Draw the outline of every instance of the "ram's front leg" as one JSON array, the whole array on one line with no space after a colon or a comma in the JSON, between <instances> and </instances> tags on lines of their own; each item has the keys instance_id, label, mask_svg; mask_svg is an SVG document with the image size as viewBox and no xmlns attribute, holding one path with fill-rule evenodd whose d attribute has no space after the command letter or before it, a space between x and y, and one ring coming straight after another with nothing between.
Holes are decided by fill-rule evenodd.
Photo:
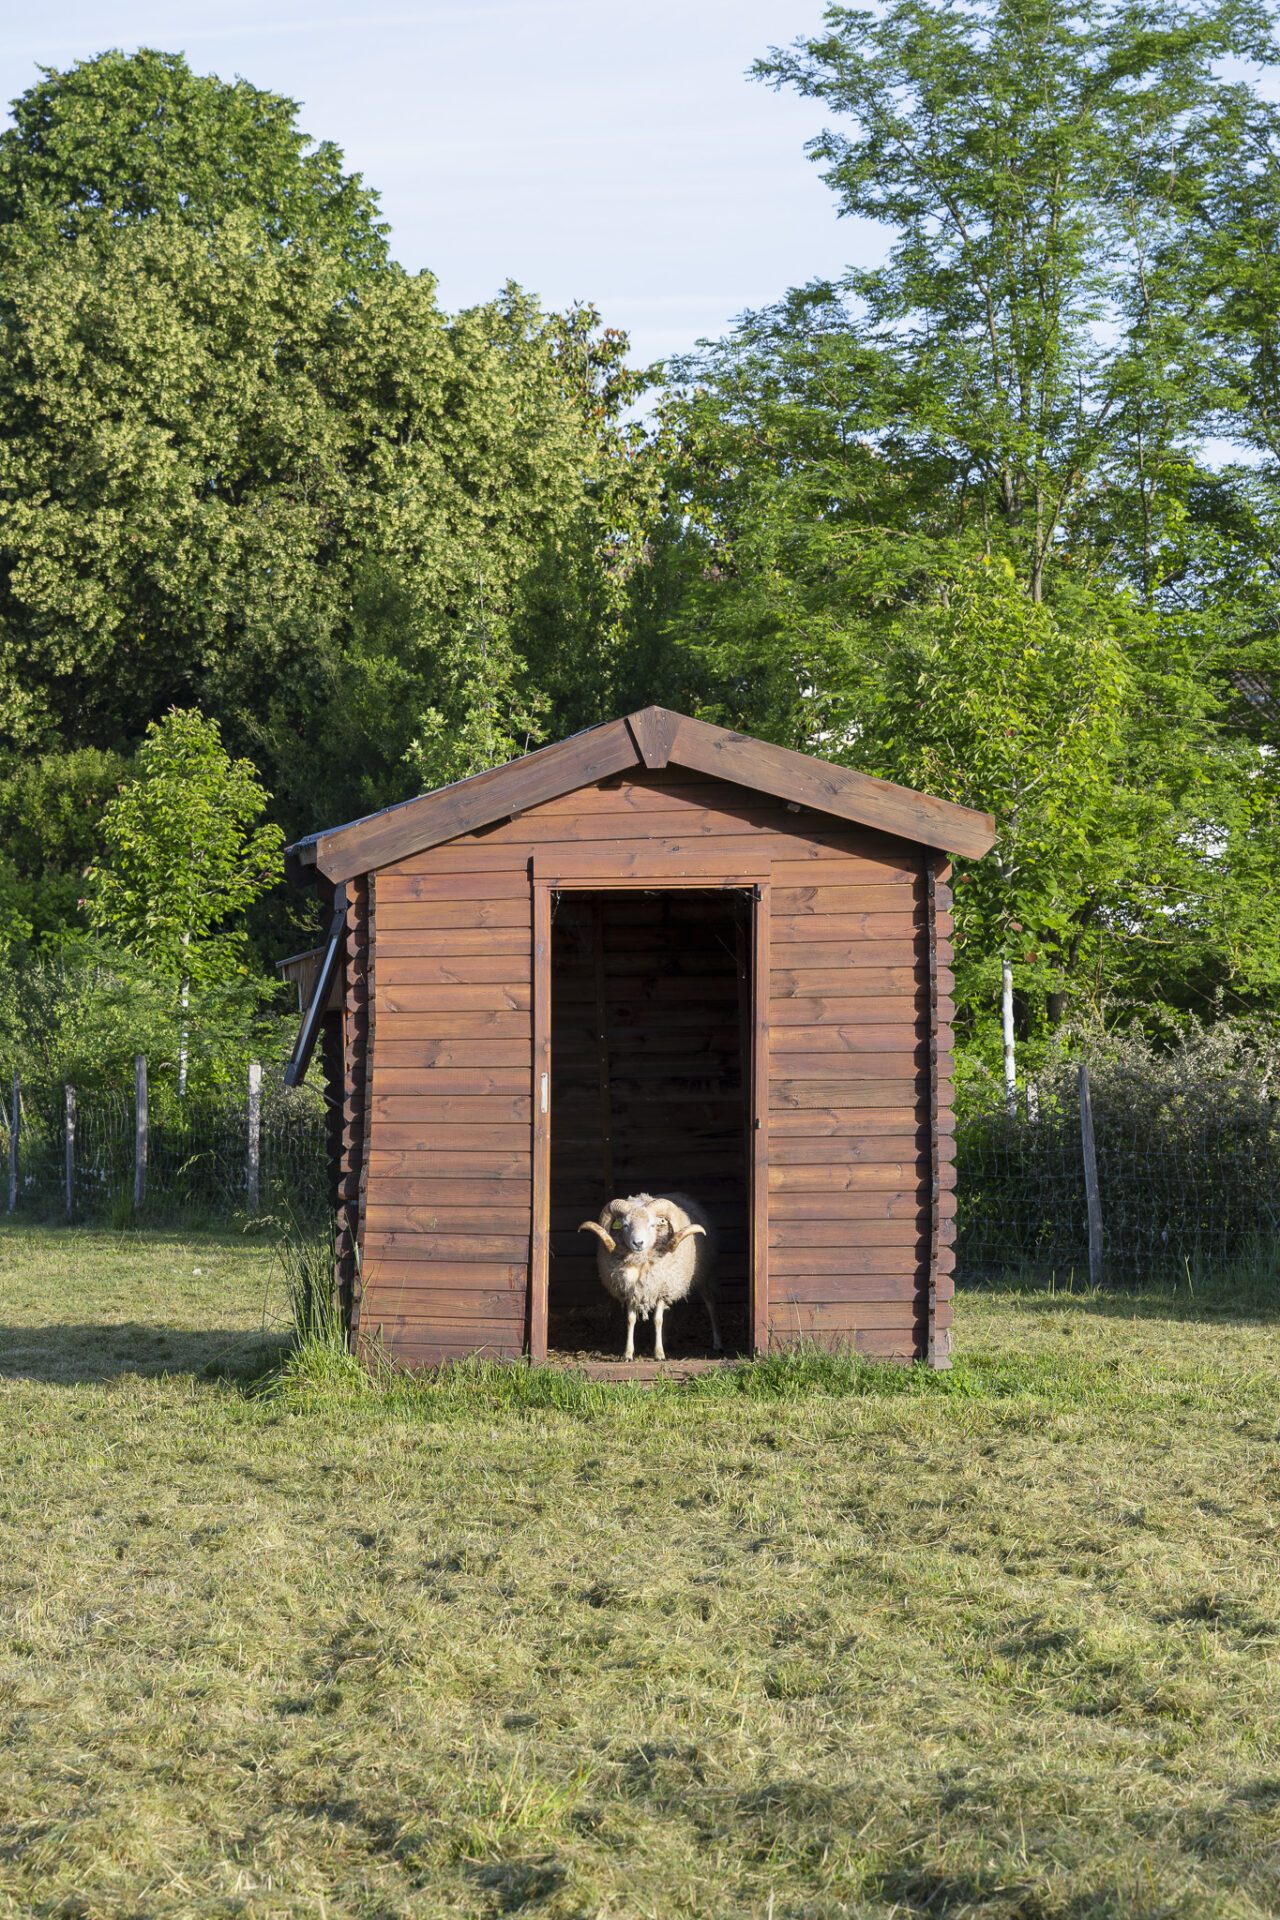
<instances>
[{"instance_id":1,"label":"ram's front leg","mask_svg":"<svg viewBox=\"0 0 1280 1920\"><path fill-rule=\"evenodd\" d=\"M637 1315L635 1309L628 1309L627 1316L627 1330L624 1360L631 1362L634 1358L634 1338Z\"/></svg>"},{"instance_id":2,"label":"ram's front leg","mask_svg":"<svg viewBox=\"0 0 1280 1920\"><path fill-rule=\"evenodd\" d=\"M665 1304L660 1301L655 1305L654 1312L655 1338L654 1353L655 1360L660 1362L665 1360L662 1333Z\"/></svg>"}]
</instances>

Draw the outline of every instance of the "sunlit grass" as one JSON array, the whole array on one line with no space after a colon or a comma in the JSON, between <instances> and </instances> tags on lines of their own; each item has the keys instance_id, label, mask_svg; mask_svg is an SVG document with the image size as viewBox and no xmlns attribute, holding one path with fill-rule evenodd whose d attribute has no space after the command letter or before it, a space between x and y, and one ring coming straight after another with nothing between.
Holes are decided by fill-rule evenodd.
<instances>
[{"instance_id":1,"label":"sunlit grass","mask_svg":"<svg viewBox=\"0 0 1280 1920\"><path fill-rule=\"evenodd\" d=\"M959 1299L957 1367L947 1376L807 1354L644 1391L558 1373L466 1365L420 1383L364 1372L322 1338L288 1354L283 1276L266 1249L236 1239L0 1234L0 1913L19 1915L536 1915L987 1916L1265 1916L1280 1907L1280 1319L1274 1275L1234 1292L1203 1275L1164 1293L1106 1295L1009 1287Z\"/></svg>"}]
</instances>

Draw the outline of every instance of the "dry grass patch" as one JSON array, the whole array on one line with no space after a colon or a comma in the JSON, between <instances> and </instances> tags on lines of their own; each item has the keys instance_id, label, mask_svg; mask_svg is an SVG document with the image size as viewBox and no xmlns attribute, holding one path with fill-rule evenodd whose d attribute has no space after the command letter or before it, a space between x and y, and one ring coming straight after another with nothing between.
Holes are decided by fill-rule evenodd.
<instances>
[{"instance_id":1,"label":"dry grass patch","mask_svg":"<svg viewBox=\"0 0 1280 1920\"><path fill-rule=\"evenodd\" d=\"M318 1351L263 1385L279 1341L268 1254L247 1244L12 1232L0 1238L0 1416L5 1422L0 1508L0 1913L19 1915L486 1916L897 1915L1264 1917L1280 1907L1280 1418L1275 1310L1262 1290L1243 1315L1183 1294L1120 1299L975 1294L958 1303L962 1364L946 1379L802 1365L648 1394L525 1375L465 1375L429 1389L378 1388Z\"/></svg>"}]
</instances>

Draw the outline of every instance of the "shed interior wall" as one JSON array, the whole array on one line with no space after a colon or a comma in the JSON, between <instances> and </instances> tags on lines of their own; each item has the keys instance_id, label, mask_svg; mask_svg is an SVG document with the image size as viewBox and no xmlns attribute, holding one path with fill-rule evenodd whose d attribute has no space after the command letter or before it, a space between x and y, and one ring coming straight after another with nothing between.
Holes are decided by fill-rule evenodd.
<instances>
[{"instance_id":1,"label":"shed interior wall","mask_svg":"<svg viewBox=\"0 0 1280 1920\"><path fill-rule=\"evenodd\" d=\"M552 926L551 1164L548 1335L551 1351L611 1356L618 1351L623 1313L599 1285L594 1238L577 1230L611 1198L640 1192L687 1192L706 1207L720 1233L719 1275L726 1350L747 1351L747 1244L749 1185L750 900L741 890L627 891L557 893ZM678 1307L667 1322L666 1347L672 1356L709 1353L709 1323L700 1305Z\"/></svg>"}]
</instances>

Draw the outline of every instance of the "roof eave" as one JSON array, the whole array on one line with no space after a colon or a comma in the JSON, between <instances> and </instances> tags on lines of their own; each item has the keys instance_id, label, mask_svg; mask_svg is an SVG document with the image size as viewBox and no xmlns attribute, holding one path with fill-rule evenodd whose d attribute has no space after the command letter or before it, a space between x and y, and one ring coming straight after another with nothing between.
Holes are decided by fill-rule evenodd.
<instances>
[{"instance_id":1,"label":"roof eave","mask_svg":"<svg viewBox=\"0 0 1280 1920\"><path fill-rule=\"evenodd\" d=\"M659 707L650 707L360 820L310 836L287 850L298 877L315 885L317 873L334 882L346 880L492 824L512 814L638 766L652 769L675 765L781 798L797 805L961 857L982 858L996 841L994 817Z\"/></svg>"}]
</instances>

